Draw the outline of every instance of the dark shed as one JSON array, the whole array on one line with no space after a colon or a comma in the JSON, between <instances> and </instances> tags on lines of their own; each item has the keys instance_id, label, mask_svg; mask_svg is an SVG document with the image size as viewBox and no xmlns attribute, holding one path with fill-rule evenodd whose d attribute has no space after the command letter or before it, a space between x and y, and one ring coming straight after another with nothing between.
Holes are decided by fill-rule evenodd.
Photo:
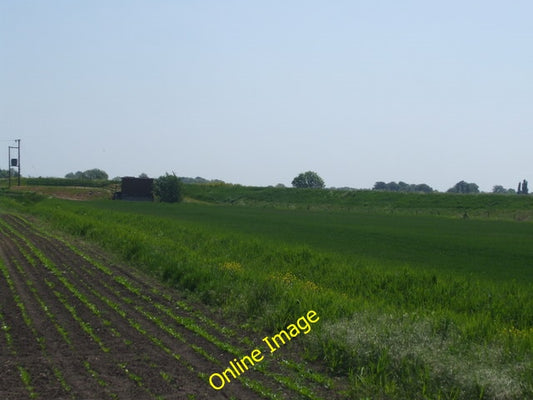
<instances>
[{"instance_id":1,"label":"dark shed","mask_svg":"<svg viewBox=\"0 0 533 400\"><path fill-rule=\"evenodd\" d=\"M153 201L153 178L148 178L123 177L121 183L121 192L117 193L115 197L121 199L125 200L140 201Z\"/></svg>"}]
</instances>

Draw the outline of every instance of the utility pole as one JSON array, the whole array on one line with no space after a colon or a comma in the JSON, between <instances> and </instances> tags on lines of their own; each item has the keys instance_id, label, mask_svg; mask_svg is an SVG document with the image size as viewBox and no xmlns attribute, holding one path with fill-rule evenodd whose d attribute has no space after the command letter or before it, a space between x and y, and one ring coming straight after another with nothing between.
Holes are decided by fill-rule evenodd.
<instances>
[{"instance_id":1,"label":"utility pole","mask_svg":"<svg viewBox=\"0 0 533 400\"><path fill-rule=\"evenodd\" d=\"M11 163L12 165L11 156L11 148L14 146L8 146L8 189L11 188L11 168L12 170Z\"/></svg>"},{"instance_id":2,"label":"utility pole","mask_svg":"<svg viewBox=\"0 0 533 400\"><path fill-rule=\"evenodd\" d=\"M22 185L21 184L21 170L20 153L20 139L17 139L18 157L18 186Z\"/></svg>"},{"instance_id":3,"label":"utility pole","mask_svg":"<svg viewBox=\"0 0 533 400\"><path fill-rule=\"evenodd\" d=\"M8 146L8 188L12 187L11 186L11 170L13 166L17 166L18 168L18 186L20 186L21 173L20 160L20 139L16 139L15 141L17 142L17 146ZM11 149L17 149L18 153L17 155L17 159L11 159Z\"/></svg>"}]
</instances>

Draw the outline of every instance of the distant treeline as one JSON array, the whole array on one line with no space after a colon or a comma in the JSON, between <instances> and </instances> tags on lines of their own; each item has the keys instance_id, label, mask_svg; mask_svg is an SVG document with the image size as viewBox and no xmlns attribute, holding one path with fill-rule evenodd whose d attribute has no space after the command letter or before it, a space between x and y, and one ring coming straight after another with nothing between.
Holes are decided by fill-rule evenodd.
<instances>
[{"instance_id":1,"label":"distant treeline","mask_svg":"<svg viewBox=\"0 0 533 400\"><path fill-rule=\"evenodd\" d=\"M71 172L65 175L65 178L69 179L88 180L108 180L108 174L104 171L97 168L84 171Z\"/></svg>"},{"instance_id":2,"label":"distant treeline","mask_svg":"<svg viewBox=\"0 0 533 400\"><path fill-rule=\"evenodd\" d=\"M89 171L82 172L78 171L77 173L70 173L65 176L65 178L43 177L33 178L23 178L23 183L27 185L40 186L69 186L92 187L103 187L113 183L120 183L121 178L117 177L110 181L107 179L97 178L94 176L104 176L98 174L86 173ZM179 178L183 183L190 184L224 184L223 180L209 180L199 177L194 178L186 177L181 177Z\"/></svg>"},{"instance_id":3,"label":"distant treeline","mask_svg":"<svg viewBox=\"0 0 533 400\"><path fill-rule=\"evenodd\" d=\"M374 184L373 190L377 190L399 192L415 192L430 193L434 191L429 185L425 184L409 184L401 181L397 183L393 182L386 183L381 181Z\"/></svg>"},{"instance_id":4,"label":"distant treeline","mask_svg":"<svg viewBox=\"0 0 533 400\"><path fill-rule=\"evenodd\" d=\"M11 170L11 177L18 177L18 171L12 168L11 169L9 170L5 169L7 170L0 169L0 178L8 178L9 176L10 170Z\"/></svg>"},{"instance_id":5,"label":"distant treeline","mask_svg":"<svg viewBox=\"0 0 533 400\"><path fill-rule=\"evenodd\" d=\"M49 177L22 178L22 184L30 186L61 186L65 187L68 186L91 187L104 187L113 183L120 184L121 177L116 177L111 181L107 179L97 178L94 176L103 176L96 174L86 174L87 171L83 172L78 171L77 173L70 173L65 176L65 178ZM193 178L181 177L179 178L183 183L192 184L224 184L224 182L220 180L209 180L199 177ZM4 178L1 175L0 178Z\"/></svg>"},{"instance_id":6,"label":"distant treeline","mask_svg":"<svg viewBox=\"0 0 533 400\"><path fill-rule=\"evenodd\" d=\"M216 179L212 180L210 180L200 177L193 178L189 177L179 177L179 178L183 183L188 184L224 184L225 182L221 180Z\"/></svg>"}]
</instances>

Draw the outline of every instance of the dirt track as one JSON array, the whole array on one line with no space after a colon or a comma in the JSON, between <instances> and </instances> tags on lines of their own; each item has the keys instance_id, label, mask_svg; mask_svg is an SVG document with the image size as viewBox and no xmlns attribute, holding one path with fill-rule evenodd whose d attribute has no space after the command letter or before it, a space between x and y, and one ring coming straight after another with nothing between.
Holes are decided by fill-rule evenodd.
<instances>
[{"instance_id":1,"label":"dirt track","mask_svg":"<svg viewBox=\"0 0 533 400\"><path fill-rule=\"evenodd\" d=\"M203 313L189 307L176 294L124 266L116 265L101 255L78 249L68 243L41 232L25 220L5 214L0 219L0 320L0 399L35 399L222 399L227 398L248 399L264 398L239 381L233 381L218 392L210 387L207 379L212 372L220 372L235 355L221 350L217 343L237 344L238 337L230 338ZM246 371L245 380L251 380L286 399L299 397L258 371Z\"/></svg>"}]
</instances>

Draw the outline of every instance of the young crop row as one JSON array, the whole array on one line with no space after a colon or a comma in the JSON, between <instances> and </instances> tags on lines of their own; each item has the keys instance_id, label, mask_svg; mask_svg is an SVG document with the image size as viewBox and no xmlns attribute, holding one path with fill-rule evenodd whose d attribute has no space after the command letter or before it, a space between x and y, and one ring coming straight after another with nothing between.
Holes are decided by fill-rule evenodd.
<instances>
[{"instance_id":1,"label":"young crop row","mask_svg":"<svg viewBox=\"0 0 533 400\"><path fill-rule=\"evenodd\" d=\"M132 328L137 334L203 381L207 387L209 369L199 370L196 362L176 351L176 342L184 344L212 365L211 369L221 368L226 359L214 356L224 352L236 358L243 353L234 332L231 343L224 337L229 331L181 301L175 301L169 294L154 286L147 285L131 276L127 277L119 271L110 268L76 248L72 244L41 232L32 231L31 239L25 232L21 233L28 224L21 219L10 223L0 220L4 234L11 237L15 246L33 272L29 275L20 262L13 260L21 278L48 320L71 351L77 352L81 343L78 332L82 332L102 353L101 357L107 360L132 384L152 397L160 397L147 377L145 369L136 367L116 353L115 349L120 342L121 348L140 345L125 326ZM95 365L90 360L83 360L81 367L101 388L107 398L116 398L120 396L113 390L101 364ZM303 398L318 399L311 389L305 385L297 386L283 374L265 371L261 374ZM159 356L145 361L161 380L176 391L180 377L165 363L159 365ZM281 398L263 380L242 377L241 381L243 385L262 395L272 399ZM62 262L60 244L79 257L76 269ZM65 392L71 392L71 385L62 377L60 369L53 371ZM51 307L40 293L46 287L57 303ZM40 269L48 272L41 285L36 285L35 277ZM78 325L76 330L64 326L65 313ZM55 314L60 304L63 312L61 318ZM315 376L310 376L305 379L312 384ZM202 338L203 344L192 338Z\"/></svg>"},{"instance_id":2,"label":"young crop row","mask_svg":"<svg viewBox=\"0 0 533 400\"><path fill-rule=\"evenodd\" d=\"M7 352L10 356L15 357L17 356L17 352L13 343L13 337L11 333L11 327L7 322L0 307L0 327L4 334ZM31 381L27 371L22 365L18 364L17 369L20 373L20 378L30 398L35 398L35 393L31 385ZM0 261L0 267L4 276L4 277L8 276L6 269L1 260ZM9 283L11 280L5 280ZM3 378L5 379L5 375Z\"/></svg>"},{"instance_id":3,"label":"young crop row","mask_svg":"<svg viewBox=\"0 0 533 400\"><path fill-rule=\"evenodd\" d=\"M73 343L71 337L78 336L64 327L52 310L54 308L51 304L47 303L40 294L36 284L39 281L34 277L36 273L38 274L40 266L37 262L35 257L30 254L29 250L20 243L16 241L15 245L24 257L31 269L25 268L22 266L20 261L13 256L10 260L10 264L16 267L15 271L18 275L18 280L26 285L26 288L20 287L16 290L6 265L2 264L2 270L4 277L10 288L12 297L15 301L20 309L27 328L40 346L41 354L53 364L59 364L47 349L47 340L52 342L54 338L49 335L46 338L39 335L32 319L26 311L24 304L20 299L20 293L31 293L33 299L38 305L42 313L55 328L62 340L69 350L73 352L77 350ZM101 343L99 339L88 325L78 317L74 307L69 304L64 298L60 292L53 290L56 284L45 278L44 281L54 294L84 329L85 332L92 334L92 338ZM56 379L58 386L63 390L65 394L71 393L72 388L67 382L61 369L58 365L53 365L53 374ZM22 366L19 366L23 383L28 389L32 388L31 396L36 397L46 397L44 393L39 393L29 384L31 377L29 371ZM7 228L10 234L14 231L7 225L2 222L2 228ZM25 300L30 304L30 299ZM42 370L37 372L42 375Z\"/></svg>"},{"instance_id":4,"label":"young crop row","mask_svg":"<svg viewBox=\"0 0 533 400\"><path fill-rule=\"evenodd\" d=\"M110 330L114 336L122 336L118 330L113 327L111 321L104 319L99 307L88 299L86 295L80 291L79 287L72 283L54 263L26 238L8 226L11 234L21 239L17 244L18 249L33 268L45 267L56 279L53 281L49 279L44 279L45 284L77 323L81 329L93 342L97 344L103 353L108 353L112 350L110 344L105 344L100 334L98 334L89 321L82 317L78 311L79 307L71 300L76 299L102 323L97 324ZM72 343L66 330L58 324L48 307L38 296L31 280L25 275L26 283L49 319L54 322L56 328L73 352L77 350ZM107 396L115 399L118 395L107 389L110 385L86 359L83 363L83 367L95 380L99 386L106 388ZM118 371L120 371L137 386L151 394L149 389L143 385L141 377L132 372L125 362L115 362ZM31 328L31 319L23 312L24 319ZM18 296L15 292L13 295L18 304L23 307L22 303L18 302ZM130 322L137 327L141 326L130 317ZM69 297L63 293L64 288L71 296ZM161 371L161 373L170 376L169 372ZM141 333L147 333L143 329L138 328ZM26 273L19 269L21 275ZM152 338L154 342L158 342L156 338ZM6 277L7 283L12 282ZM100 299L104 296L99 294ZM28 374L23 374L27 378ZM153 397L158 397L154 393ZM67 387L67 384L61 385Z\"/></svg>"},{"instance_id":5,"label":"young crop row","mask_svg":"<svg viewBox=\"0 0 533 400\"><path fill-rule=\"evenodd\" d=\"M216 365L221 366L222 362L204 349L187 341L185 337L174 329L170 324L164 322L161 317L145 309L144 305L148 305L158 311L170 321L190 331L215 346L220 350L226 352L235 357L241 356L243 350L209 331L196 322L195 318L182 316L174 312L172 308L158 301L130 280L123 276L114 274L104 265L67 242L62 242L83 259L127 290L128 296L136 297L140 305L133 307L145 318L158 326L160 330L177 340L189 345L195 352ZM265 369L260 369L264 374L272 378L278 383L309 399L319 399L308 387L298 385L294 383L294 376L291 378L284 374L277 374L269 372ZM122 294L120 290L104 282L104 286L120 300L119 303L112 303L106 297L101 300L109 304L122 318L127 318L125 312L120 308L120 303L132 303L132 298ZM276 394L258 382L245 378L240 378L244 384L261 394L273 399L278 398ZM202 322L224 335L236 336L236 332L232 332L201 314L195 316L201 318ZM156 287L152 287L149 293L155 295L168 303L173 303L169 295L161 292ZM321 384L327 383L328 379L318 374L306 376L306 380ZM182 301L174 302L174 309L189 309L186 311L193 311ZM164 352L171 352L157 338L151 338ZM304 369L303 364L294 363L290 366L300 372ZM129 323L137 329L141 329L135 321L128 319ZM202 380L207 381L207 375L201 374ZM245 343L250 345L250 340ZM175 357L179 355L171 354Z\"/></svg>"},{"instance_id":6,"label":"young crop row","mask_svg":"<svg viewBox=\"0 0 533 400\"><path fill-rule=\"evenodd\" d=\"M0 270L3 278L8 287L10 296L19 311L26 328L34 342L39 347L32 346L23 348L25 352L29 351L37 351L52 365L50 354L48 350L45 338L39 334L20 295L17 290L15 283L6 264L0 258ZM41 395L36 391L32 382L32 374L29 367L25 366L22 360L16 366L22 383L30 398L37 398ZM5 335L6 343L8 351L13 358L17 358L18 352L16 344L11 332L11 327L8 323L0 307L0 323ZM69 388L58 366L53 366L53 372L60 386L67 392ZM52 316L42 301L36 294L31 280L25 280L31 293L37 298L42 309L48 316ZM17 262L13 260L22 277L25 278L24 273Z\"/></svg>"}]
</instances>

